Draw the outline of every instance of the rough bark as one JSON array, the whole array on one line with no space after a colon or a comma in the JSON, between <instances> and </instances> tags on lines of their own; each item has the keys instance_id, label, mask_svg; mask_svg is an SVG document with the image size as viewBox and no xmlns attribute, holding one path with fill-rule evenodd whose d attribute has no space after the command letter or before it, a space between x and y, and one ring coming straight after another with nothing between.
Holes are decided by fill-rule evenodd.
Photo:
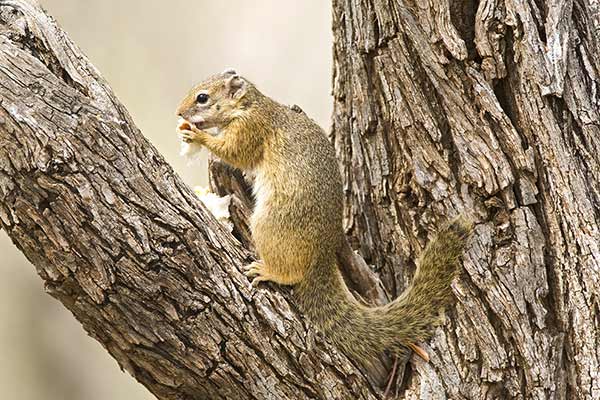
<instances>
[{"instance_id":1,"label":"rough bark","mask_svg":"<svg viewBox=\"0 0 600 400\"><path fill-rule=\"evenodd\" d=\"M375 265L390 293L399 294L410 280L416 255L425 244L429 227L452 215L466 211L478 220L473 242L465 258L464 270L453 286L458 304L447 312L448 320L427 346L432 362L413 362L415 371L405 383L403 397L413 399L467 398L600 399L600 261L599 242L600 147L599 92L600 53L598 1L558 1L484 0L479 2L363 0L334 0L334 110L332 135L343 170L347 202L345 223L354 244L369 263Z\"/></svg>"},{"instance_id":2,"label":"rough bark","mask_svg":"<svg viewBox=\"0 0 600 400\"><path fill-rule=\"evenodd\" d=\"M102 343L119 364L160 399L292 399L305 398L334 399L349 398L372 399L381 397L360 372L320 338L288 304L286 291L272 287L253 289L239 268L252 260L252 254L208 214L195 196L133 124L130 116L92 65L47 15L37 6L23 0L0 1L0 224L16 245L36 267L49 293L60 300L75 316L90 335Z\"/></svg>"}]
</instances>

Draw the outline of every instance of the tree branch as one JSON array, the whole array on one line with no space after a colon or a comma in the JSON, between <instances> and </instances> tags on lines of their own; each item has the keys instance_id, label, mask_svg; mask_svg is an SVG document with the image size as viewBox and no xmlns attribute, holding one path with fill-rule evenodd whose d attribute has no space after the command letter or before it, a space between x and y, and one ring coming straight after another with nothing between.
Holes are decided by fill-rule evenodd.
<instances>
[{"instance_id":1,"label":"tree branch","mask_svg":"<svg viewBox=\"0 0 600 400\"><path fill-rule=\"evenodd\" d=\"M299 397L326 399L373 399L379 396L364 376L311 330L287 302L285 291L273 288L254 290L238 268L251 260L252 255L205 211L195 196L133 124L131 118L94 67L56 24L38 7L24 0L0 1L0 222L15 244L35 266L49 293L60 300L78 319L88 333L102 343L119 364L160 399L217 398L262 398L295 399Z\"/></svg>"}]
</instances>

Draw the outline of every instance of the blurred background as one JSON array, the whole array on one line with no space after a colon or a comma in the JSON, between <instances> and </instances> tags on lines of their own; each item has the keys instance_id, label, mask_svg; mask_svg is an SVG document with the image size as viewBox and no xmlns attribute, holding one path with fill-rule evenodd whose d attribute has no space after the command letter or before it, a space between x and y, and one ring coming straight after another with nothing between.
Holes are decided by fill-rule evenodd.
<instances>
[{"instance_id":1,"label":"blurred background","mask_svg":"<svg viewBox=\"0 0 600 400\"><path fill-rule=\"evenodd\" d=\"M332 104L330 93L331 61L330 2L319 0L274 0L242 1L176 0L168 2L153 0L40 0L42 4L102 73L143 132L190 185L206 184L206 164L190 166L179 155L179 143L176 136L174 111L179 101L193 84L211 74L232 67L256 84L265 93L285 104L297 104L328 131ZM148 391L119 369L117 364L96 341L88 337L72 316L60 303L44 293L43 286L33 267L14 246L4 232L0 231L0 329L0 398L8 400L130 400L154 398Z\"/></svg>"}]
</instances>

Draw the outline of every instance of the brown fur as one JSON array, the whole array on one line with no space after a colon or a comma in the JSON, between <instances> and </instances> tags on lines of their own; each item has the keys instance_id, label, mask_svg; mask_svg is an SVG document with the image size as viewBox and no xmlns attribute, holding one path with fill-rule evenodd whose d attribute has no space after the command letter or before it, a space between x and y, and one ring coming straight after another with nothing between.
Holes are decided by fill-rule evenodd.
<instances>
[{"instance_id":1,"label":"brown fur","mask_svg":"<svg viewBox=\"0 0 600 400\"><path fill-rule=\"evenodd\" d=\"M202 122L185 126L181 133L185 140L198 142L229 164L254 173L257 204L251 221L252 233L261 261L246 267L247 275L256 276L254 283L265 280L295 286L294 294L303 312L342 350L365 367L372 368L384 350L388 349L397 354L404 353L408 345L428 338L437 319L439 309L452 301L450 284L454 276L465 241L470 231L470 224L463 219L457 219L443 228L421 255L418 270L409 289L391 303L381 307L366 308L356 300L347 289L336 265L336 252L343 238L342 219L342 184L333 148L320 127L303 113L295 112L263 95L248 81L229 71L212 77L193 88L176 112L187 120L202 116ZM210 94L210 103L200 107L195 100L200 91ZM220 128L220 135L214 138L201 129L214 127Z\"/></svg>"}]
</instances>

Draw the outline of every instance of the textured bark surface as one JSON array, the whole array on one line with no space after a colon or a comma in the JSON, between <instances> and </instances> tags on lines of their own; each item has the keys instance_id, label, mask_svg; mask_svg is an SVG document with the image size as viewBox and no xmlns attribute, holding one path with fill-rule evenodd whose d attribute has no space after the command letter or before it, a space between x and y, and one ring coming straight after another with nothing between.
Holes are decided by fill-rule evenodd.
<instances>
[{"instance_id":1,"label":"textured bark surface","mask_svg":"<svg viewBox=\"0 0 600 400\"><path fill-rule=\"evenodd\" d=\"M42 10L25 0L0 1L0 224L36 268L49 293L60 300L82 324L88 334L99 340L122 367L161 399L291 399L306 398L335 399L348 398L371 399L380 397L361 373L313 332L288 304L285 291L267 287L253 289L239 268L252 260L252 254L214 220L200 204L193 192L180 180L155 149L147 142L96 70L66 36Z\"/></svg>"},{"instance_id":2,"label":"textured bark surface","mask_svg":"<svg viewBox=\"0 0 600 400\"><path fill-rule=\"evenodd\" d=\"M332 135L343 170L347 200L346 225L355 246L369 263L376 266L388 291L396 295L405 288L414 269L413 259L424 246L430 228L448 217L464 211L473 215L478 222L471 247L465 257L464 271L453 286L458 302L447 314L448 320L427 345L432 363L413 362L414 372L403 386L405 399L469 398L600 399L600 261L599 242L600 146L599 95L600 50L598 1L573 1L483 0L479 2L363 0L334 0L334 110Z\"/></svg>"}]
</instances>

